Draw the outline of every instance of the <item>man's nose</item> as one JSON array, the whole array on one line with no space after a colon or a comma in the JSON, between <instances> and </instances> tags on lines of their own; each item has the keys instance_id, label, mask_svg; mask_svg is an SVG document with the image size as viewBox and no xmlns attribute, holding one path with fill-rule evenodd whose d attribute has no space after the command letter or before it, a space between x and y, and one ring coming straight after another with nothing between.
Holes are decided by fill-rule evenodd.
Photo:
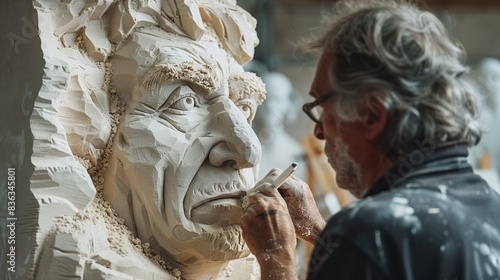
<instances>
[{"instance_id":1,"label":"man's nose","mask_svg":"<svg viewBox=\"0 0 500 280\"><path fill-rule=\"evenodd\" d=\"M234 104L228 99L213 105L214 112L217 112L215 117L212 118L212 134L221 140L210 150L209 156L209 160L211 164L218 167L225 166L229 166L236 169L249 168L256 166L260 162L261 154L261 145L256 135L244 116Z\"/></svg>"},{"instance_id":2,"label":"man's nose","mask_svg":"<svg viewBox=\"0 0 500 280\"><path fill-rule=\"evenodd\" d=\"M320 123L316 123L314 127L314 133L315 137L319 139L320 140L325 140L325 138L323 130L323 125Z\"/></svg>"}]
</instances>

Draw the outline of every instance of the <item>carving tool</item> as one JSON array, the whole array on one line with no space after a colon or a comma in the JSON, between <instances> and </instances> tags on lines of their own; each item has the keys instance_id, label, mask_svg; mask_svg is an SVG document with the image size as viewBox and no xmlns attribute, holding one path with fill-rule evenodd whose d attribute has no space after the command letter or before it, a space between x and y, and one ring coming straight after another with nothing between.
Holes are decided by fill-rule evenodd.
<instances>
[{"instance_id":1,"label":"carving tool","mask_svg":"<svg viewBox=\"0 0 500 280\"><path fill-rule=\"evenodd\" d=\"M272 184L275 188L279 188L289 176L293 173L297 166L297 162L293 162L290 166L281 173ZM259 187L255 187L247 191L247 194L250 194L259 191Z\"/></svg>"},{"instance_id":2,"label":"carving tool","mask_svg":"<svg viewBox=\"0 0 500 280\"><path fill-rule=\"evenodd\" d=\"M289 176L293 173L297 166L297 162L293 162L290 166L281 173L272 184L273 184L274 187L279 188Z\"/></svg>"}]
</instances>

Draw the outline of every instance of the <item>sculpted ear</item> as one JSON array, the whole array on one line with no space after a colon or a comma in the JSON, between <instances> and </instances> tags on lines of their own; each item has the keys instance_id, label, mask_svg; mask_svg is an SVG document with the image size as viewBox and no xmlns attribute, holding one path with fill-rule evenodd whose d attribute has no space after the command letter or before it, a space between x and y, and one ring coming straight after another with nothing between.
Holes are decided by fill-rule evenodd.
<instances>
[{"instance_id":1,"label":"sculpted ear","mask_svg":"<svg viewBox=\"0 0 500 280\"><path fill-rule=\"evenodd\" d=\"M384 100L387 94L380 92L372 92L366 97L365 102L361 105L360 112L363 119L362 122L365 136L367 140L375 140L384 130L386 126L387 122L388 115L388 111L385 105Z\"/></svg>"}]
</instances>

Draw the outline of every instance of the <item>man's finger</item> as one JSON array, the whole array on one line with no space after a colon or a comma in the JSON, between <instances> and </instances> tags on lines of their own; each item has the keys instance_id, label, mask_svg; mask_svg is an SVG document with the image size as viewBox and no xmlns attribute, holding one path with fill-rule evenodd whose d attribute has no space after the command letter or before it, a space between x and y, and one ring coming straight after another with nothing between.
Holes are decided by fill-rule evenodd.
<instances>
[{"instance_id":1,"label":"man's finger","mask_svg":"<svg viewBox=\"0 0 500 280\"><path fill-rule=\"evenodd\" d=\"M260 218L262 219L266 219L265 218L271 215L276 215L278 211L277 209L271 209L273 210L268 210L261 213L255 216Z\"/></svg>"}]
</instances>

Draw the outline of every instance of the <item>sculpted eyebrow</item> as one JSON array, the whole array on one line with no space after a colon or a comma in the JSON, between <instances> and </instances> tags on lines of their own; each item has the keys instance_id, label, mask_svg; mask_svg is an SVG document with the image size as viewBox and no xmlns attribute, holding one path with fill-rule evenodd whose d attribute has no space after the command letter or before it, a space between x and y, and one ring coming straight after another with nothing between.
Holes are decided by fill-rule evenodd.
<instances>
[{"instance_id":1,"label":"sculpted eyebrow","mask_svg":"<svg viewBox=\"0 0 500 280\"><path fill-rule=\"evenodd\" d=\"M202 88L207 92L214 92L222 85L222 73L219 69L207 64L201 65L191 61L189 62L184 62L177 64L160 64L153 68L143 81L143 88L151 90L165 83L172 83L180 81Z\"/></svg>"}]
</instances>

